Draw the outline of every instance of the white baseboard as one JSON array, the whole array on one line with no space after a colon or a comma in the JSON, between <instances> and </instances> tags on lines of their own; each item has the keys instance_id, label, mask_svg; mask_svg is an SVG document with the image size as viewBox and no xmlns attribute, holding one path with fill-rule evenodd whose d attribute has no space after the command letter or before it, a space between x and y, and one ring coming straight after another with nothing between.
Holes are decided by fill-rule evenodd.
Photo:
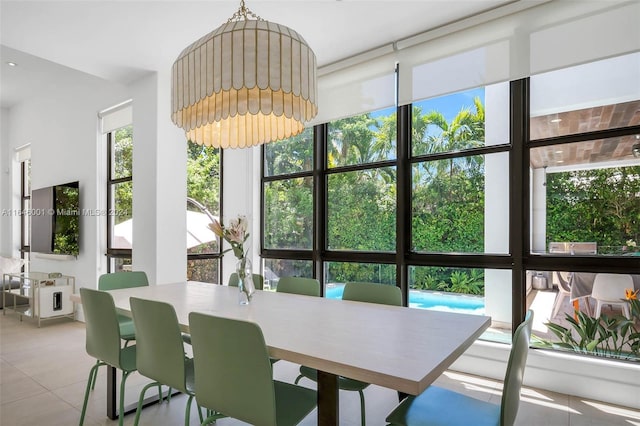
<instances>
[{"instance_id":1,"label":"white baseboard","mask_svg":"<svg viewBox=\"0 0 640 426\"><path fill-rule=\"evenodd\" d=\"M524 378L525 386L557 392L640 410L640 363L609 360L570 354L551 350L531 349L529 353ZM510 349L510 345L482 341L478 341L453 364L452 370L496 379L503 380Z\"/></svg>"}]
</instances>

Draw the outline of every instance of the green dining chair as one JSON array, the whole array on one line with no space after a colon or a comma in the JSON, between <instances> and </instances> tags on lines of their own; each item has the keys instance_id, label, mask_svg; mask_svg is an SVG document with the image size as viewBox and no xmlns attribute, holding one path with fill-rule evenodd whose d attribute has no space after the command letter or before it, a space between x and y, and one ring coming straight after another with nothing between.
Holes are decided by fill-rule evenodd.
<instances>
[{"instance_id":1,"label":"green dining chair","mask_svg":"<svg viewBox=\"0 0 640 426\"><path fill-rule=\"evenodd\" d=\"M123 426L124 408L125 384L128 376L136 370L136 345L121 347L121 336L114 302L111 293L81 287L80 292L86 325L86 352L98 361L90 371L84 398L83 406L79 425L83 426L87 406L89 393L97 370L100 366L106 365L114 367L122 371L119 400L119 425Z\"/></svg>"},{"instance_id":2,"label":"green dining chair","mask_svg":"<svg viewBox=\"0 0 640 426\"><path fill-rule=\"evenodd\" d=\"M373 303L397 306L402 306L402 296L400 288L393 285L386 285L374 283L356 282L350 282L345 284L342 300L346 300ZM341 376L338 376L338 386L340 390L354 391L359 392L361 413L361 425L366 426L365 400L363 390L370 385L367 383ZM317 382L317 370L306 366L301 366L299 370L299 374L294 383L297 384L303 377L311 380Z\"/></svg>"},{"instance_id":3,"label":"green dining chair","mask_svg":"<svg viewBox=\"0 0 640 426\"><path fill-rule=\"evenodd\" d=\"M321 293L321 289L319 281L313 278L297 277L283 277L279 279L276 289L276 292L319 297ZM271 358L271 362L272 364L280 360L276 358Z\"/></svg>"},{"instance_id":4,"label":"green dining chair","mask_svg":"<svg viewBox=\"0 0 640 426\"><path fill-rule=\"evenodd\" d=\"M200 406L222 413L209 416L202 424L208 424L222 414L257 426L292 426L298 424L316 407L317 393L313 390L287 383L273 380L269 356L262 331L258 325L248 321L212 316L192 311L189 315L189 321L194 358L196 399Z\"/></svg>"},{"instance_id":5,"label":"green dining chair","mask_svg":"<svg viewBox=\"0 0 640 426\"><path fill-rule=\"evenodd\" d=\"M263 290L264 281L264 277L260 274L253 273L252 276L254 284L256 290ZM229 286L238 287L239 283L239 279L237 273L235 272L231 274L228 284Z\"/></svg>"},{"instance_id":6,"label":"green dining chair","mask_svg":"<svg viewBox=\"0 0 640 426\"><path fill-rule=\"evenodd\" d=\"M410 396L403 400L386 418L389 425L451 426L465 426L469 425L480 426L510 426L514 425L519 406L521 386L529 348L529 342L532 328L533 312L529 310L524 322L517 327L513 337L511 350L506 371L501 401L500 405L480 400L436 386L430 386L418 396Z\"/></svg>"},{"instance_id":7,"label":"green dining chair","mask_svg":"<svg viewBox=\"0 0 640 426\"><path fill-rule=\"evenodd\" d=\"M141 287L149 285L148 279L146 273L142 271L133 271L131 272L119 272L103 274L99 278L98 285L98 289L105 291L127 288ZM125 345L127 345L130 341L135 340L135 331L132 319L126 316L118 314L118 320L120 327L122 339L125 340Z\"/></svg>"},{"instance_id":8,"label":"green dining chair","mask_svg":"<svg viewBox=\"0 0 640 426\"><path fill-rule=\"evenodd\" d=\"M130 301L131 309L136 330L136 342L137 350L136 361L138 372L153 381L143 387L140 393L134 425L138 425L145 393L150 387L164 385L169 386L169 396L173 388L188 396L185 415L185 425L189 426L190 420L191 405L194 397L193 360L185 356L182 336L175 310L171 304L131 297ZM204 421L199 408L200 422Z\"/></svg>"},{"instance_id":9,"label":"green dining chair","mask_svg":"<svg viewBox=\"0 0 640 426\"><path fill-rule=\"evenodd\" d=\"M279 279L276 290L277 292L319 297L321 293L321 289L319 281L313 278L297 277L283 277Z\"/></svg>"},{"instance_id":10,"label":"green dining chair","mask_svg":"<svg viewBox=\"0 0 640 426\"><path fill-rule=\"evenodd\" d=\"M98 290L106 291L127 288L141 287L150 285L145 271L133 271L131 272L119 272L103 274L99 277L98 284ZM135 340L135 330L132 318L119 314L117 314L121 338L126 346L131 342ZM96 379L98 369L96 369L92 380L91 389L94 390Z\"/></svg>"}]
</instances>

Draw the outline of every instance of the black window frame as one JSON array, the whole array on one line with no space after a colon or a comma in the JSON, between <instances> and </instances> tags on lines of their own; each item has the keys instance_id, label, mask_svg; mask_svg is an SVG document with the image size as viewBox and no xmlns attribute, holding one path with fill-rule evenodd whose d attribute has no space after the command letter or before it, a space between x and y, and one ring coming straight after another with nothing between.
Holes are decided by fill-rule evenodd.
<instances>
[{"instance_id":1,"label":"black window frame","mask_svg":"<svg viewBox=\"0 0 640 426\"><path fill-rule=\"evenodd\" d=\"M223 285L222 276L223 278L223 254L221 249L221 245L220 245L217 253L187 253L187 263L191 260L214 260L218 262L218 275L217 279L219 285ZM219 171L220 169L219 184L220 188L219 193L219 219L220 223L224 223L223 218L223 205L224 195L223 197L224 187L223 183L224 177L224 163L223 159L224 155L224 150L218 147L219 151Z\"/></svg>"},{"instance_id":2,"label":"black window frame","mask_svg":"<svg viewBox=\"0 0 640 426\"><path fill-rule=\"evenodd\" d=\"M26 182L30 182L30 159L27 159L21 162L21 192L20 201L21 205L20 226L20 251L21 259L26 260L30 260L30 241L27 241L25 230L27 227L31 228L31 217L28 213L28 204L31 200L30 185L27 187ZM23 272L25 267L23 265Z\"/></svg>"},{"instance_id":3,"label":"black window frame","mask_svg":"<svg viewBox=\"0 0 640 426\"><path fill-rule=\"evenodd\" d=\"M129 182L133 182L133 170L131 170L131 175L125 177L113 178L112 174L114 147L115 142L114 135L117 129L106 134L107 146L107 165L106 196L107 212L112 212L114 208L113 203L112 190L117 184ZM107 236L106 245L107 269L107 273L117 272L112 270L112 261L116 259L128 259L131 263L132 259L132 249L114 248L111 246L113 234L114 222L114 215L108 213L106 216Z\"/></svg>"},{"instance_id":4,"label":"black window frame","mask_svg":"<svg viewBox=\"0 0 640 426\"><path fill-rule=\"evenodd\" d=\"M542 146L579 142L610 137L640 134L640 125L550 138L531 141L529 137L530 115L530 78L509 81L509 141L505 143L440 154L411 156L411 124L412 104L399 106L397 110L397 160L354 165L327 169L328 123L314 125L314 162L312 171L287 175L265 176L265 151L262 147L261 226L264 231L264 200L265 182L304 176L314 176L314 240L312 250L281 250L265 249L264 238L261 238L261 259L313 260L314 264L314 277L320 279L324 296L323 263L333 261L396 264L396 285L402 289L404 305L408 304L408 266L435 266L457 268L478 268L512 270L512 330L523 321L526 311L526 270L566 270L594 272L628 273L638 267L638 259L613 256L600 257L573 255L569 256L557 255L549 256L532 254L530 242L531 219L530 215L530 150ZM507 151L509 158L509 254L443 253L417 253L411 250L411 166L427 159L460 158L465 156L490 154ZM395 166L397 173L396 253L333 251L327 249L326 236L327 211L326 198L328 176L334 173L362 170L390 165Z\"/></svg>"}]
</instances>

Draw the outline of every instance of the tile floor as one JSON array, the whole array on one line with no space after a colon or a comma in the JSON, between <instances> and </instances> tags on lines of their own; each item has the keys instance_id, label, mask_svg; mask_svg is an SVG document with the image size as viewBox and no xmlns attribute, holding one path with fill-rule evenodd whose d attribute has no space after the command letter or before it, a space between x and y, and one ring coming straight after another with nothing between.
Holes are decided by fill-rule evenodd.
<instances>
[{"instance_id":1,"label":"tile floor","mask_svg":"<svg viewBox=\"0 0 640 426\"><path fill-rule=\"evenodd\" d=\"M84 352L84 323L65 320L46 322L40 329L29 319L20 322L17 315L7 312L6 316L0 314L0 426L78 425L88 372L95 361ZM612 426L640 425L640 411L542 390L524 388L516 425L553 426L603 425ZM484 400L499 402L501 384L492 380L447 371L436 384L460 391ZM372 385L365 392L367 425L384 425L384 418L398 402L395 391ZM170 402L145 408L140 421L142 425L182 425L186 398L179 394ZM103 368L99 375L97 386L90 396L86 425L112 425L118 423L105 418L105 373ZM360 425L359 399L356 392L344 392L340 394L341 425ZM297 366L281 360L273 368L277 379L292 382L297 374ZM138 374L133 374L128 381L126 403L134 403L146 380ZM303 425L317 424L314 412L303 421ZM222 426L242 423L224 418L216 423ZM124 425L133 425L134 415L126 415ZM195 409L193 409L191 425L198 424Z\"/></svg>"}]
</instances>

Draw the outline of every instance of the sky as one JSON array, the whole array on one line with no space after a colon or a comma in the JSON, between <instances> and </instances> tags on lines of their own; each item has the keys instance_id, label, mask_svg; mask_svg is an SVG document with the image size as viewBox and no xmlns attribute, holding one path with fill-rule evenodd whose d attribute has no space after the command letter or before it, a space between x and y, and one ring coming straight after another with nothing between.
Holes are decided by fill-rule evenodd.
<instances>
[{"instance_id":1,"label":"sky","mask_svg":"<svg viewBox=\"0 0 640 426\"><path fill-rule=\"evenodd\" d=\"M473 99L478 96L484 105L484 88L482 87L443 96L415 102L412 105L421 107L424 115L433 110L441 112L447 121L451 122L454 117L464 108L474 108ZM371 116L375 118L381 116L389 115L395 112L395 106L382 110L371 112Z\"/></svg>"},{"instance_id":2,"label":"sky","mask_svg":"<svg viewBox=\"0 0 640 426\"><path fill-rule=\"evenodd\" d=\"M464 107L472 108L474 106L473 101L474 97L479 97L483 105L484 103L484 88L478 88L467 91L456 93L413 103L414 106L421 106L423 114L427 113L433 110L440 111L444 116L449 123Z\"/></svg>"}]
</instances>

